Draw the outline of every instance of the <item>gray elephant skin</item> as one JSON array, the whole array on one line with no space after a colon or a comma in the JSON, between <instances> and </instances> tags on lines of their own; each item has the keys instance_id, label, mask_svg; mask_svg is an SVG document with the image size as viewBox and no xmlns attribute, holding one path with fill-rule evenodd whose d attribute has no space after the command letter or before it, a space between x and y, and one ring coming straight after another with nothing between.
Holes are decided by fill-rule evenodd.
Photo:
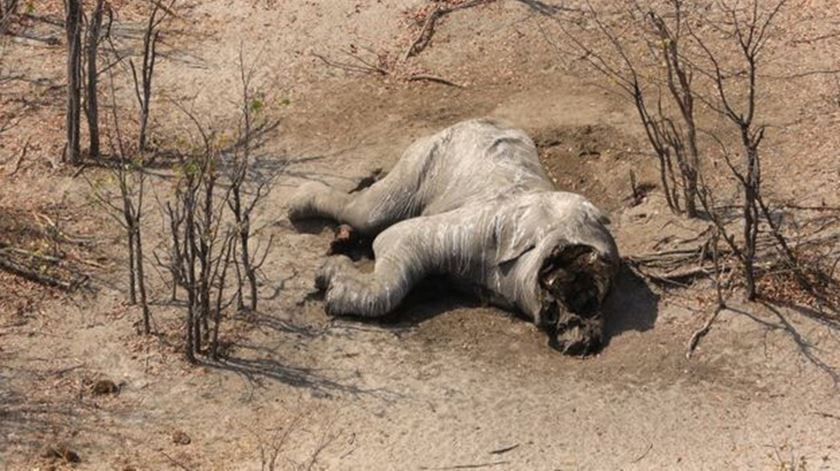
<instances>
[{"instance_id":1,"label":"gray elephant skin","mask_svg":"<svg viewBox=\"0 0 840 471\"><path fill-rule=\"evenodd\" d=\"M586 198L572 193L557 191L542 167L533 141L523 132L496 120L482 119L462 122L411 144L387 176L358 193L345 193L313 181L302 185L289 202L289 219L328 218L349 226L361 236L373 239L374 271L366 274L356 269L351 259L343 255L329 257L316 274L316 286L325 292L325 304L328 314L379 318L394 310L421 279L431 275L445 275L459 286L488 295L492 302L502 308L519 311L548 333L550 345L568 354L581 355L597 351L603 343L604 319L601 306L620 264L617 246L607 228L608 218Z\"/></svg>"}]
</instances>

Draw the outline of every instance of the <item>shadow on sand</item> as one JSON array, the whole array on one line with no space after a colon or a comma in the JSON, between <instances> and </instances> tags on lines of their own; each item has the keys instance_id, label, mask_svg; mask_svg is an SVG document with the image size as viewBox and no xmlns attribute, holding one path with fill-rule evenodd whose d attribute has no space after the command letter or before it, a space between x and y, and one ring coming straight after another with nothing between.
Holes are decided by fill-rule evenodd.
<instances>
[{"instance_id":1,"label":"shadow on sand","mask_svg":"<svg viewBox=\"0 0 840 471\"><path fill-rule=\"evenodd\" d=\"M778 306L766 301L758 301L766 310L767 318L739 307L726 306L728 311L748 318L770 331L778 331L787 335L795 344L801 356L808 362L826 374L832 380L834 387L840 387L840 367L830 364L826 354L833 350L828 350L823 346L815 344L809 337L811 333L804 333L788 318L792 313L803 315L816 321L828 328L830 332L836 333L838 326L836 321L827 321L818 317L809 316L810 313L788 307L792 312L786 311ZM765 351L767 341L765 335ZM837 341L836 335L831 335Z\"/></svg>"},{"instance_id":2,"label":"shadow on sand","mask_svg":"<svg viewBox=\"0 0 840 471\"><path fill-rule=\"evenodd\" d=\"M604 303L603 307L605 318L605 346L609 344L610 339L627 331L636 331L643 332L653 328L657 319L658 311L659 295L653 292L645 281L637 275L624 264L622 264L611 291Z\"/></svg>"},{"instance_id":3,"label":"shadow on sand","mask_svg":"<svg viewBox=\"0 0 840 471\"><path fill-rule=\"evenodd\" d=\"M444 277L429 277L418 284L409 294L399 307L389 314L377 319L349 316L342 316L361 325L373 324L398 336L433 318L456 309L485 307L492 304L480 295L466 292L453 286L453 283ZM622 264L614 285L603 306L605 318L604 347L608 345L611 338L627 331L636 331L643 332L653 328L657 319L659 296L650 289L647 283ZM518 312L506 310L509 314L518 318L525 322L532 322L529 318ZM321 300L323 295L312 293L309 300Z\"/></svg>"},{"instance_id":4,"label":"shadow on sand","mask_svg":"<svg viewBox=\"0 0 840 471\"><path fill-rule=\"evenodd\" d=\"M253 328L264 332L288 348L281 350L275 347L236 342L234 351L222 354L218 360L202 359L201 364L206 367L236 373L253 388L263 386L267 380L307 390L317 397L332 397L336 395L348 395L356 397L366 396L390 403L398 399L400 394L381 388L366 388L360 385L360 378L357 371L328 368L297 364L286 352L305 350L305 344L326 334L326 330L320 327L292 322L262 313L249 313L243 321Z\"/></svg>"},{"instance_id":5,"label":"shadow on sand","mask_svg":"<svg viewBox=\"0 0 840 471\"><path fill-rule=\"evenodd\" d=\"M262 386L264 380L274 381L287 385L308 390L316 397L332 397L339 393L356 397L365 396L381 400L387 403L395 402L401 395L382 388L365 388L358 385L358 375L353 372L326 371L319 369L292 365L274 358L274 352L268 351L257 351L258 358L249 358L238 355L232 355L217 361L205 360L202 364L207 367L236 373L253 386ZM239 346L238 349L255 350L257 349Z\"/></svg>"}]
</instances>

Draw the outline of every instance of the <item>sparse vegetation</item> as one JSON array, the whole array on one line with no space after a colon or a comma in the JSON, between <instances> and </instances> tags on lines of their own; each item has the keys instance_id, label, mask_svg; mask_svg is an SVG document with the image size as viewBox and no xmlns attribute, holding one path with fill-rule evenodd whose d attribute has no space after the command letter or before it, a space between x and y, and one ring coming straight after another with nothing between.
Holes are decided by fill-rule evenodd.
<instances>
[{"instance_id":1,"label":"sparse vegetation","mask_svg":"<svg viewBox=\"0 0 840 471\"><path fill-rule=\"evenodd\" d=\"M548 469L584 466L599 468L830 468L837 460L840 365L840 210L837 124L840 120L840 10L829 0L725 0L710 2L675 0L421 0L417 2L279 2L275 0L0 0L0 468L227 469ZM607 215L624 262L604 306L604 349L583 361L558 356L528 322L457 294L450 281L431 276L382 322L328 316L313 281L325 257L346 252L361 275L389 258L374 261L371 240L345 221L291 221L286 216L293 191L310 180L357 198L387 175L411 141L458 122L487 115L505 120L532 138L545 171L559 190L582 194ZM548 301L578 299L580 277ZM567 273L559 260L539 280L563 280ZM350 283L348 299L362 291ZM399 243L392 257L407 255Z\"/></svg>"},{"instance_id":2,"label":"sparse vegetation","mask_svg":"<svg viewBox=\"0 0 840 471\"><path fill-rule=\"evenodd\" d=\"M238 262L235 266L237 277L237 306L240 311L245 307L243 292L243 276L247 281L249 305L249 310L256 311L258 300L258 290L257 273L264 262L272 243L271 237L262 250L252 247L252 241L257 229L252 224L253 212L266 196L275 177L262 175L259 181L254 182L253 168L254 160L252 152L262 146L278 127L280 121L266 117L264 97L254 89L255 61L249 66L244 55L244 46L240 46L239 59L239 75L241 90L240 113L234 143L226 152L225 166L230 187L230 196L227 201L234 220L237 234L237 248Z\"/></svg>"},{"instance_id":3,"label":"sparse vegetation","mask_svg":"<svg viewBox=\"0 0 840 471\"><path fill-rule=\"evenodd\" d=\"M116 97L113 72L108 72L111 100L111 127L113 131L109 138L110 153L114 157L110 167L112 174L110 179L116 187L116 191L108 184L89 182L94 198L125 230L128 265L128 293L129 303L133 305L139 302L143 315L143 332L147 334L151 333L151 318L146 288L146 280L144 267L143 236L142 226L144 211L144 199L146 187L145 159L131 143L124 137L118 113L118 103Z\"/></svg>"},{"instance_id":4,"label":"sparse vegetation","mask_svg":"<svg viewBox=\"0 0 840 471\"><path fill-rule=\"evenodd\" d=\"M242 90L238 122L235 133L220 132L204 123L185 103L171 102L191 123L194 140L168 152L177 159L171 170L175 182L171 194L160 206L167 227L170 249L164 254L154 254L159 265L170 272L171 300L176 302L179 288L186 294L186 304L183 352L194 363L200 353L215 359L220 358L219 338L224 311L233 301L226 295L231 274L235 270L235 299L239 310L244 309L244 291L247 286L249 310L256 311L258 296L257 273L266 257L271 241L263 248L253 246L253 239L258 231L251 224L252 213L270 190L272 177L253 182L254 151L259 149L280 123L265 114L263 98L252 88L256 66L247 66L242 51L239 58L239 78ZM111 182L89 182L96 200L115 217L125 232L128 264L128 302L141 305L143 316L143 333L153 333L144 266L144 233L142 229L149 163L157 160L159 152L149 152L146 136L155 66L159 55L156 45L161 34L160 28L165 18L172 13L172 1L168 7L153 3L143 34L143 60L139 72L132 58L120 57L115 43L110 41L113 64L127 60L140 110L139 126L136 138L127 138L123 132L115 83L115 67L108 68L111 101L109 131Z\"/></svg>"},{"instance_id":5,"label":"sparse vegetation","mask_svg":"<svg viewBox=\"0 0 840 471\"><path fill-rule=\"evenodd\" d=\"M179 156L173 200L166 204L172 247L170 266L176 283L186 292L187 298L184 351L189 361L196 362L196 354L207 353L214 358L218 356L218 337L223 309L227 304L224 296L227 271L232 259L231 255L234 233L224 221L223 212L230 196L230 191L219 188L221 161L217 135L206 130L203 124L188 109L181 107L182 111L189 116L200 136L197 144L189 153ZM213 322L212 331L210 327L211 318Z\"/></svg>"},{"instance_id":6,"label":"sparse vegetation","mask_svg":"<svg viewBox=\"0 0 840 471\"><path fill-rule=\"evenodd\" d=\"M756 0L744 4L724 2L714 6L703 6L677 0L662 2L627 1L618 9L597 8L588 3L582 10L555 19L563 36L572 46L571 51L553 44L562 54L579 53L582 61L633 103L650 146L658 160L660 187L670 209L691 218L703 217L715 228L703 231L706 237L696 256L691 249L680 255L669 253L664 254L676 268L672 280L681 280L711 272L703 265L710 261L712 240L724 243L727 248L724 258L731 256L740 267L742 283L749 301L758 299L758 265L777 265L776 259L794 275L801 289L820 297L824 290L815 290L765 195L773 191L763 186L761 145L768 127L759 105L763 91L760 70L770 59L767 50L782 42L775 24L788 2L784 0L767 3ZM728 194L733 182L738 187L741 218L733 220L714 195ZM765 232L777 251L758 250L760 232ZM715 173L719 162L729 170L730 181L703 174ZM631 259L635 265L657 264L658 254L644 259ZM825 272L818 277L823 283L834 283ZM706 112L701 116L696 112L698 102Z\"/></svg>"},{"instance_id":7,"label":"sparse vegetation","mask_svg":"<svg viewBox=\"0 0 840 471\"><path fill-rule=\"evenodd\" d=\"M694 67L684 54L683 44L688 22L694 21L679 0L668 1L668 11L663 13L639 2L626 2L616 11L599 11L590 4L570 18L557 20L563 41L568 41L590 69L598 73L633 103L649 144L658 160L659 182L669 208L690 218L697 217L698 184L700 161L694 105L695 98ZM557 39L545 37L562 54L571 53L557 45ZM593 40L585 39L592 34L590 28L595 31ZM640 36L641 41L630 40Z\"/></svg>"},{"instance_id":8,"label":"sparse vegetation","mask_svg":"<svg viewBox=\"0 0 840 471\"><path fill-rule=\"evenodd\" d=\"M174 196L164 204L171 241L169 259L160 264L170 269L173 284L182 288L187 294L187 308L184 349L188 359L195 363L197 354L206 353L213 359L220 358L219 335L224 310L235 301L240 312L245 304L243 292L247 287L250 311L256 311L258 299L257 272L265 260L271 241L262 249L252 244L257 231L251 224L252 213L271 189L271 178L254 181L252 152L260 148L266 137L277 128L279 122L265 117L263 103L251 87L255 68L245 66L244 55L239 55L239 78L242 86L241 105L236 131L232 136L208 127L182 103L173 103L190 121L197 136L196 144L186 153L178 152ZM236 273L233 298L226 296L231 269ZM178 295L173 287L172 298Z\"/></svg>"}]
</instances>

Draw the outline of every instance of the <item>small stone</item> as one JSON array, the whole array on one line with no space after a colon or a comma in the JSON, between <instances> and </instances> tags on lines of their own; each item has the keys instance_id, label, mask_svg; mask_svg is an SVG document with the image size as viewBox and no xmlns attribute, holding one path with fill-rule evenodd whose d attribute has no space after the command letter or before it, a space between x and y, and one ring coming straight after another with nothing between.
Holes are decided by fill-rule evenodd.
<instances>
[{"instance_id":1,"label":"small stone","mask_svg":"<svg viewBox=\"0 0 840 471\"><path fill-rule=\"evenodd\" d=\"M91 389L93 394L96 395L115 394L119 392L119 386L112 381L108 379L101 379L94 383Z\"/></svg>"},{"instance_id":2,"label":"small stone","mask_svg":"<svg viewBox=\"0 0 840 471\"><path fill-rule=\"evenodd\" d=\"M187 445L191 443L191 439L189 435L182 431L179 430L172 433L172 439L173 443L180 445Z\"/></svg>"}]
</instances>

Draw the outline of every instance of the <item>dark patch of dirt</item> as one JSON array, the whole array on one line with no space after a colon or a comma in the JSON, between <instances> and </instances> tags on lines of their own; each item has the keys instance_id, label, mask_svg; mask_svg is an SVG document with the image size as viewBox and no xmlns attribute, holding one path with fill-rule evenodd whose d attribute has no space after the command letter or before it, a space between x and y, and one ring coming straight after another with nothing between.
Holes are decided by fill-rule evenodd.
<instances>
[{"instance_id":1,"label":"dark patch of dirt","mask_svg":"<svg viewBox=\"0 0 840 471\"><path fill-rule=\"evenodd\" d=\"M632 193L630 183L629 172L619 172L619 168L628 167L636 167L639 156L638 145L633 138L608 125L596 124L597 125L565 126L537 131L533 137L542 162L558 189L584 194L594 203L605 210L612 211L623 206ZM640 184L650 185L649 181Z\"/></svg>"},{"instance_id":2,"label":"dark patch of dirt","mask_svg":"<svg viewBox=\"0 0 840 471\"><path fill-rule=\"evenodd\" d=\"M118 394L120 387L110 379L101 379L96 381L95 381L91 387L91 392L95 395L101 395Z\"/></svg>"}]
</instances>

